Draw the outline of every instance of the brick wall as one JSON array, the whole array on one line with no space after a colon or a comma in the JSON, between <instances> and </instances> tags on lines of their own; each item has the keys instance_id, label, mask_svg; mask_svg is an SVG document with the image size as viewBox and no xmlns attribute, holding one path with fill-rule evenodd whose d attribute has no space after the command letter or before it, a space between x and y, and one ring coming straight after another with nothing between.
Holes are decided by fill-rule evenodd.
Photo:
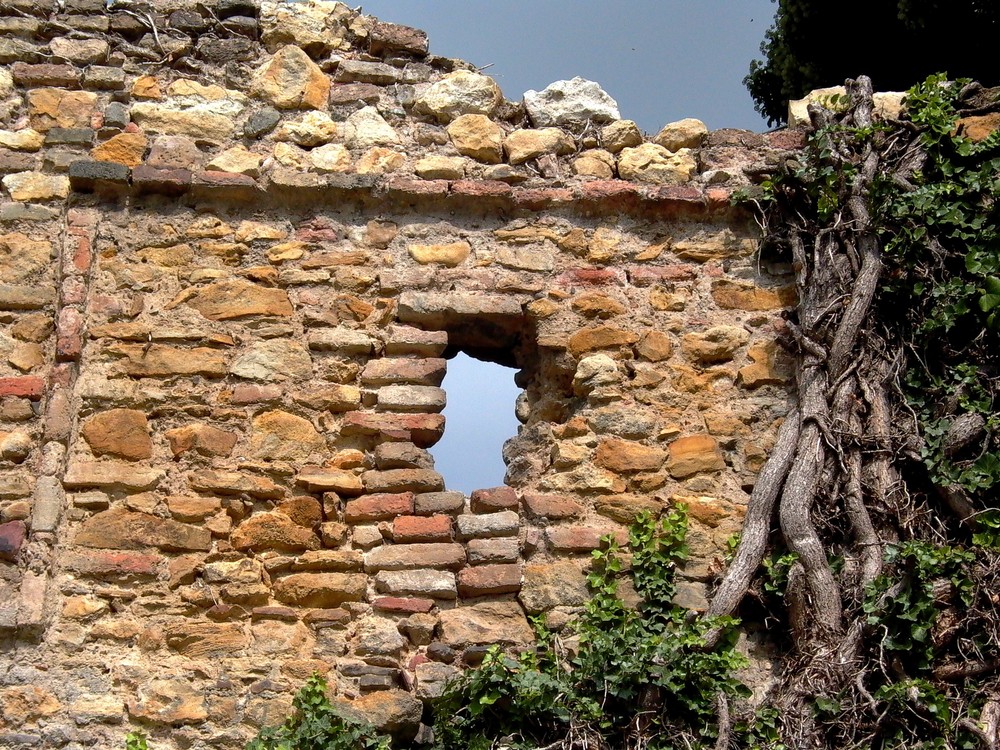
<instances>
[{"instance_id":1,"label":"brick wall","mask_svg":"<svg viewBox=\"0 0 1000 750\"><path fill-rule=\"evenodd\" d=\"M420 732L421 703L492 643L528 643L530 615L561 629L585 600L589 554L607 532L622 536L637 512L688 503L693 554L680 589L681 604L700 609L727 539L739 529L746 498L791 396L779 312L795 301L787 267L757 255L756 227L728 201L746 173L801 145L799 132L706 131L697 121L677 122L650 138L614 112L508 102L493 82L465 63L429 55L423 33L360 15L338 3L156 3L156 10L107 11L102 0L7 0L0 9L0 640L0 747L120 747L130 726L143 727L158 748L239 748L262 724L281 720L297 687L314 669L326 674L342 704L403 737ZM519 368L521 431L506 447L507 487L450 492L427 451L442 435L446 359L459 350Z\"/></svg>"}]
</instances>

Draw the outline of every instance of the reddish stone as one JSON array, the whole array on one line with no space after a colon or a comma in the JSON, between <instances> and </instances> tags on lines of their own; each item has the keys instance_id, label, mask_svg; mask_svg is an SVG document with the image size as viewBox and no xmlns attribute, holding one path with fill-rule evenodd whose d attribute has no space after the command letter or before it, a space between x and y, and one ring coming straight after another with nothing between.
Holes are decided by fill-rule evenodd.
<instances>
[{"instance_id":1,"label":"reddish stone","mask_svg":"<svg viewBox=\"0 0 1000 750\"><path fill-rule=\"evenodd\" d=\"M633 285L641 287L651 286L663 282L689 281L697 278L697 270L695 266L688 264L672 264L667 266L651 267L631 266L628 270L628 275Z\"/></svg>"},{"instance_id":2,"label":"reddish stone","mask_svg":"<svg viewBox=\"0 0 1000 750\"><path fill-rule=\"evenodd\" d=\"M435 444L443 434L445 419L441 414L404 414L357 412L350 412L345 415L342 430L343 435L359 434L368 435L378 435L385 439L400 441L410 441L422 448L427 448Z\"/></svg>"},{"instance_id":3,"label":"reddish stone","mask_svg":"<svg viewBox=\"0 0 1000 750\"><path fill-rule=\"evenodd\" d=\"M239 384L234 387L231 398L231 403L240 405L280 400L283 395L283 389L279 386L273 385L263 386L259 386L247 384Z\"/></svg>"},{"instance_id":4,"label":"reddish stone","mask_svg":"<svg viewBox=\"0 0 1000 750\"><path fill-rule=\"evenodd\" d=\"M386 493L367 495L357 499L348 501L345 506L344 517L345 521L352 524L383 520L391 520L397 516L413 514L414 508L414 495L411 491L403 493Z\"/></svg>"},{"instance_id":5,"label":"reddish stone","mask_svg":"<svg viewBox=\"0 0 1000 750\"><path fill-rule=\"evenodd\" d=\"M486 198L509 198L512 194L513 188L504 182L487 180L459 180L451 183L451 191L453 195Z\"/></svg>"},{"instance_id":6,"label":"reddish stone","mask_svg":"<svg viewBox=\"0 0 1000 750\"><path fill-rule=\"evenodd\" d=\"M19 62L12 67L13 77L16 83L27 88L33 88L47 86L62 88L78 88L80 83L81 71L71 65L61 64L31 64Z\"/></svg>"},{"instance_id":7,"label":"reddish stone","mask_svg":"<svg viewBox=\"0 0 1000 750\"><path fill-rule=\"evenodd\" d=\"M721 187L711 187L706 190L706 198L709 210L718 211L727 210L732 207L732 189Z\"/></svg>"},{"instance_id":8,"label":"reddish stone","mask_svg":"<svg viewBox=\"0 0 1000 750\"><path fill-rule=\"evenodd\" d=\"M584 508L581 503L568 496L552 494L525 494L523 498L525 506L529 513L536 517L555 520L576 517L583 514Z\"/></svg>"},{"instance_id":9,"label":"reddish stone","mask_svg":"<svg viewBox=\"0 0 1000 750\"><path fill-rule=\"evenodd\" d=\"M306 613L302 619L307 623L316 626L329 626L335 624L346 624L351 618L351 613L347 610L340 608L323 608L321 609L314 609Z\"/></svg>"},{"instance_id":10,"label":"reddish stone","mask_svg":"<svg viewBox=\"0 0 1000 750\"><path fill-rule=\"evenodd\" d=\"M0 524L0 560L13 562L17 557L25 540L26 534L26 526L24 522L19 520L15 520L7 523Z\"/></svg>"},{"instance_id":11,"label":"reddish stone","mask_svg":"<svg viewBox=\"0 0 1000 750\"><path fill-rule=\"evenodd\" d=\"M807 140L805 129L786 129L788 128L764 134L763 137L766 144L772 148L786 150L798 150L804 148Z\"/></svg>"},{"instance_id":12,"label":"reddish stone","mask_svg":"<svg viewBox=\"0 0 1000 750\"><path fill-rule=\"evenodd\" d=\"M394 178L387 183L386 189L390 197L423 196L446 196L449 191L449 183L445 180L422 180L407 178Z\"/></svg>"},{"instance_id":13,"label":"reddish stone","mask_svg":"<svg viewBox=\"0 0 1000 750\"><path fill-rule=\"evenodd\" d=\"M331 86L329 102L332 107L343 104L351 104L361 101L371 104L377 103L381 96L382 89L376 85L363 83L355 83L339 84L335 83Z\"/></svg>"},{"instance_id":14,"label":"reddish stone","mask_svg":"<svg viewBox=\"0 0 1000 750\"><path fill-rule=\"evenodd\" d=\"M522 569L520 564L498 564L496 565L485 565L462 569L458 574L457 579L459 595L465 597L489 596L517 592L521 589Z\"/></svg>"},{"instance_id":15,"label":"reddish stone","mask_svg":"<svg viewBox=\"0 0 1000 750\"><path fill-rule=\"evenodd\" d=\"M299 225L295 231L295 239L306 242L336 242L344 238L344 229L325 217L316 217Z\"/></svg>"},{"instance_id":16,"label":"reddish stone","mask_svg":"<svg viewBox=\"0 0 1000 750\"><path fill-rule=\"evenodd\" d=\"M67 275L64 279L60 291L60 295L63 305L81 305L85 302L87 291L86 286L83 280L75 276Z\"/></svg>"},{"instance_id":17,"label":"reddish stone","mask_svg":"<svg viewBox=\"0 0 1000 750\"><path fill-rule=\"evenodd\" d=\"M449 515L415 516L407 515L395 518L393 525L393 541L398 543L452 541L452 520Z\"/></svg>"},{"instance_id":18,"label":"reddish stone","mask_svg":"<svg viewBox=\"0 0 1000 750\"><path fill-rule=\"evenodd\" d=\"M35 376L25 376L21 377L6 377L0 378L0 397L5 396L12 396L28 398L31 400L39 400L43 395L45 388L45 384L42 378Z\"/></svg>"},{"instance_id":19,"label":"reddish stone","mask_svg":"<svg viewBox=\"0 0 1000 750\"><path fill-rule=\"evenodd\" d=\"M429 613L433 608L435 604L433 599L413 598L391 597L382 597L374 600L373 607L379 610L405 614L422 613Z\"/></svg>"},{"instance_id":20,"label":"reddish stone","mask_svg":"<svg viewBox=\"0 0 1000 750\"><path fill-rule=\"evenodd\" d=\"M517 207L532 210L539 210L556 206L566 205L571 203L576 199L572 190L563 188L549 188L543 189L525 188L514 189L513 196L514 202Z\"/></svg>"},{"instance_id":21,"label":"reddish stone","mask_svg":"<svg viewBox=\"0 0 1000 750\"><path fill-rule=\"evenodd\" d=\"M473 513L486 513L505 510L517 510L519 502L516 491L509 486L474 490L471 496L471 509Z\"/></svg>"},{"instance_id":22,"label":"reddish stone","mask_svg":"<svg viewBox=\"0 0 1000 750\"><path fill-rule=\"evenodd\" d=\"M115 578L133 576L151 577L158 575L164 558L158 555L135 552L115 552L95 550L96 551L75 551L66 553L60 557L60 565L77 573L99 577L111 577Z\"/></svg>"},{"instance_id":23,"label":"reddish stone","mask_svg":"<svg viewBox=\"0 0 1000 750\"><path fill-rule=\"evenodd\" d=\"M251 618L255 620L263 619L267 619L287 621L297 621L299 616L298 611L290 607L274 606L261 606L255 607L251 610Z\"/></svg>"},{"instance_id":24,"label":"reddish stone","mask_svg":"<svg viewBox=\"0 0 1000 750\"><path fill-rule=\"evenodd\" d=\"M560 552L589 552L602 548L601 538L609 533L609 529L596 528L577 526L561 526L547 529L546 536L553 550ZM628 544L628 533L623 530L613 532L619 544Z\"/></svg>"},{"instance_id":25,"label":"reddish stone","mask_svg":"<svg viewBox=\"0 0 1000 750\"><path fill-rule=\"evenodd\" d=\"M625 286L627 282L625 274L621 269L601 269L580 268L576 269L570 269L559 275L555 280L555 285L566 287L581 286Z\"/></svg>"}]
</instances>

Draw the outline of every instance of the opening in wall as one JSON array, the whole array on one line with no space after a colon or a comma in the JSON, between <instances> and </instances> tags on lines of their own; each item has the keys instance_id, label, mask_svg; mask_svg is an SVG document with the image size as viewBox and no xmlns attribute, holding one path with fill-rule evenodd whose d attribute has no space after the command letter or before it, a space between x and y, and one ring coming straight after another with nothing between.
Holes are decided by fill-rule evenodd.
<instances>
[{"instance_id":1,"label":"opening in wall","mask_svg":"<svg viewBox=\"0 0 1000 750\"><path fill-rule=\"evenodd\" d=\"M515 369L494 363L472 358L462 351L449 360L443 387L447 393L446 426L443 438L432 450L436 470L443 475L447 489L470 494L473 490L503 485L506 469L502 456L504 442L517 435L519 423L515 415L515 404L521 391L514 383Z\"/></svg>"}]
</instances>

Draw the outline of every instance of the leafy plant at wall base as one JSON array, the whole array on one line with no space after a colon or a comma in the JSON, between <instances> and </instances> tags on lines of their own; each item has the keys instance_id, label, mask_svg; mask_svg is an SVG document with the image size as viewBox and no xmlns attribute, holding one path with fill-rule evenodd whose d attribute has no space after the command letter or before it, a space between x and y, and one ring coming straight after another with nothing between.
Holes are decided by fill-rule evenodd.
<instances>
[{"instance_id":1,"label":"leafy plant at wall base","mask_svg":"<svg viewBox=\"0 0 1000 750\"><path fill-rule=\"evenodd\" d=\"M125 750L148 750L148 746L145 735L139 731L131 731L126 735L125 742Z\"/></svg>"},{"instance_id":2,"label":"leafy plant at wall base","mask_svg":"<svg viewBox=\"0 0 1000 750\"><path fill-rule=\"evenodd\" d=\"M499 744L514 748L588 743L591 747L704 747L704 741L713 739L718 695L745 696L748 692L734 675L747 661L735 649L735 620L728 618L698 619L671 602L676 593L675 575L686 557L687 514L680 505L658 520L645 513L630 528L631 569L627 572L643 603L631 608L619 595L619 580L626 568L621 549L613 536L604 537L602 550L595 551L588 581L592 596L572 630L579 643L575 657L560 648L560 637L543 632L538 648L512 657L496 646L490 649L482 665L453 682L435 708L436 747L448 750L489 748ZM719 626L729 634L716 649L706 649L706 634Z\"/></svg>"},{"instance_id":3,"label":"leafy plant at wall base","mask_svg":"<svg viewBox=\"0 0 1000 750\"><path fill-rule=\"evenodd\" d=\"M379 734L371 726L345 717L336 712L329 700L327 682L315 672L306 682L293 699L293 712L282 725L262 729L256 738L246 745L246 750L389 750L389 738Z\"/></svg>"}]
</instances>

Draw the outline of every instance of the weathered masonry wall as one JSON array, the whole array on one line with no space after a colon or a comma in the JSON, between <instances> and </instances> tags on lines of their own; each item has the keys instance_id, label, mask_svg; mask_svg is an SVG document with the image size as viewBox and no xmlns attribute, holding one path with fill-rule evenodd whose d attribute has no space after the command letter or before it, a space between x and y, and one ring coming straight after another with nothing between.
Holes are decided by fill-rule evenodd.
<instances>
[{"instance_id":1,"label":"weathered masonry wall","mask_svg":"<svg viewBox=\"0 0 1000 750\"><path fill-rule=\"evenodd\" d=\"M339 700L400 737L420 732L422 703L489 644L530 642L529 614L560 629L586 599L585 571L602 534L621 533L637 512L684 501L691 509L693 558L685 573L681 603L697 609L726 540L739 528L745 501L790 398L779 311L794 301L787 269L756 256L755 226L728 203L745 172L799 145L798 133L705 132L698 122L680 123L648 139L597 89L513 104L470 65L429 55L423 33L360 15L337 3L167 2L108 11L103 0L4 0L0 16L0 747L117 748L130 727L142 727L158 748L238 748L264 724L281 720L297 687L314 669L327 674ZM505 447L509 485L465 495L449 491L426 450L442 435L446 359L458 350L519 367L521 433Z\"/></svg>"}]
</instances>

